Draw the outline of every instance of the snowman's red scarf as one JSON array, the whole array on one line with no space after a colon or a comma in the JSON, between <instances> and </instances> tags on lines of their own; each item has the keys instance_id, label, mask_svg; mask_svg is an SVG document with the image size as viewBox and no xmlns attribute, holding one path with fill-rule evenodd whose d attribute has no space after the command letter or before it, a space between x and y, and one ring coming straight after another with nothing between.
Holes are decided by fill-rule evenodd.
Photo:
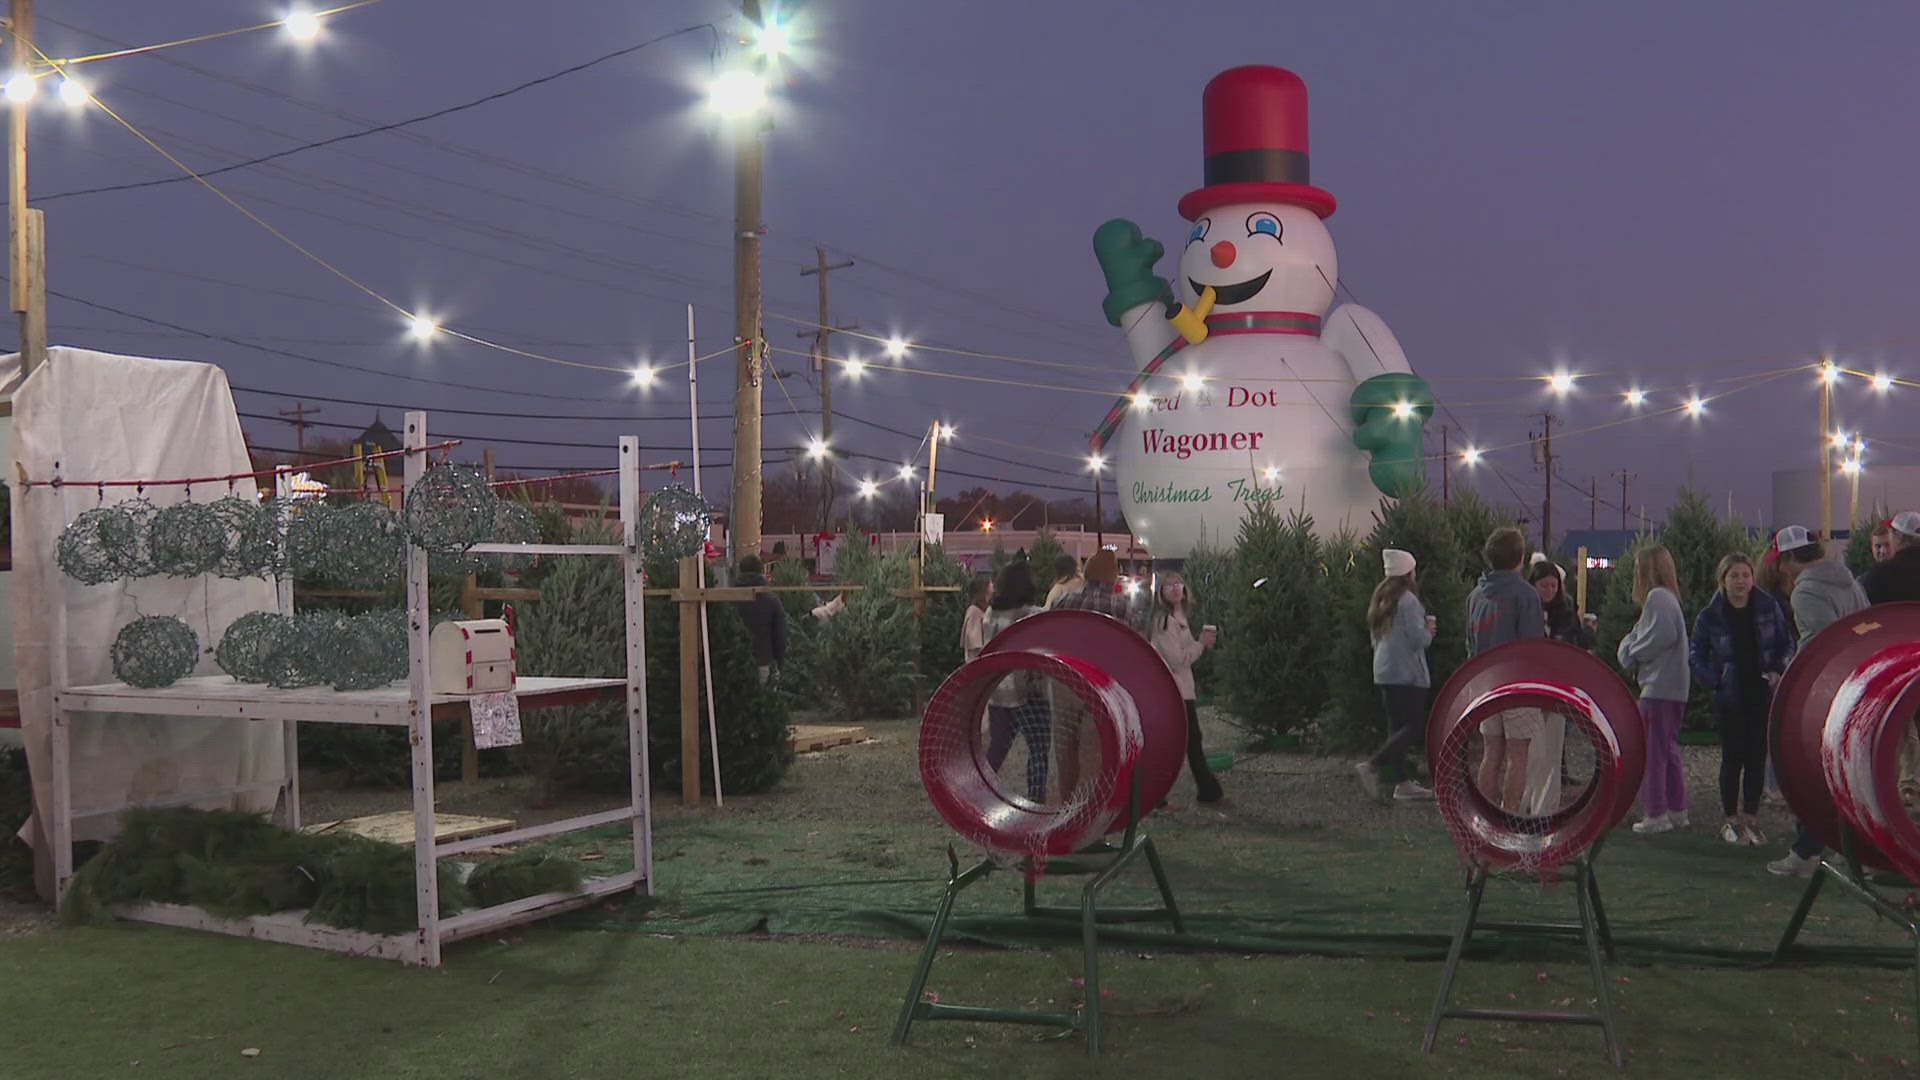
<instances>
[{"instance_id":1,"label":"snowman's red scarf","mask_svg":"<svg viewBox=\"0 0 1920 1080\"><path fill-rule=\"evenodd\" d=\"M1317 337L1321 331L1321 318L1315 315L1299 312L1260 311L1210 315L1205 321L1210 337L1255 334L1285 334ZM1097 452L1103 448L1131 407L1133 397L1150 377L1169 359L1187 346L1186 338L1176 335L1171 342L1149 361L1111 408L1090 440L1091 449Z\"/></svg>"}]
</instances>

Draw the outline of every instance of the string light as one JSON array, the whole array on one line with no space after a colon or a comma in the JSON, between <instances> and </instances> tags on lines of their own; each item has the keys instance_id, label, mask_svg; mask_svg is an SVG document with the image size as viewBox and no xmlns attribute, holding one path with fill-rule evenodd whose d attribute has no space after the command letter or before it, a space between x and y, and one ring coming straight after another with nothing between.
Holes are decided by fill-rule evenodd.
<instances>
[{"instance_id":1,"label":"string light","mask_svg":"<svg viewBox=\"0 0 1920 1080\"><path fill-rule=\"evenodd\" d=\"M20 72L9 76L4 85L4 95L9 102L24 103L32 101L38 92L38 85L34 76L28 73Z\"/></svg>"},{"instance_id":2,"label":"string light","mask_svg":"<svg viewBox=\"0 0 1920 1080\"><path fill-rule=\"evenodd\" d=\"M896 361L904 358L909 348L909 343L897 335L888 339L885 345L887 355Z\"/></svg>"},{"instance_id":3,"label":"string light","mask_svg":"<svg viewBox=\"0 0 1920 1080\"><path fill-rule=\"evenodd\" d=\"M762 55L770 59L777 59L790 51L792 46L792 37L788 30L776 19L770 19L760 27L754 37L754 45Z\"/></svg>"},{"instance_id":4,"label":"string light","mask_svg":"<svg viewBox=\"0 0 1920 1080\"><path fill-rule=\"evenodd\" d=\"M1696 395L1688 400L1685 406L1686 414L1691 417L1696 417L1702 414L1704 410L1704 401Z\"/></svg>"},{"instance_id":5,"label":"string light","mask_svg":"<svg viewBox=\"0 0 1920 1080\"><path fill-rule=\"evenodd\" d=\"M989 519L983 518L981 524L981 531L986 532L992 531L993 527L993 522Z\"/></svg>"},{"instance_id":6,"label":"string light","mask_svg":"<svg viewBox=\"0 0 1920 1080\"><path fill-rule=\"evenodd\" d=\"M77 108L85 106L90 100L90 95L84 84L71 77L64 77L59 85L58 95L61 102L71 108Z\"/></svg>"},{"instance_id":7,"label":"string light","mask_svg":"<svg viewBox=\"0 0 1920 1080\"><path fill-rule=\"evenodd\" d=\"M643 387L650 386L654 381L656 373L653 367L648 364L642 364L633 368L632 379L635 384Z\"/></svg>"},{"instance_id":8,"label":"string light","mask_svg":"<svg viewBox=\"0 0 1920 1080\"><path fill-rule=\"evenodd\" d=\"M1842 463L1841 470L1844 474L1851 475L1856 475L1862 470L1862 462L1857 458L1852 458Z\"/></svg>"},{"instance_id":9,"label":"string light","mask_svg":"<svg viewBox=\"0 0 1920 1080\"><path fill-rule=\"evenodd\" d=\"M1640 407L1645 403L1646 397L1645 392L1637 388L1626 391L1625 397L1626 403L1632 407Z\"/></svg>"},{"instance_id":10,"label":"string light","mask_svg":"<svg viewBox=\"0 0 1920 1080\"><path fill-rule=\"evenodd\" d=\"M899 479L904 482L913 480L915 477L915 470L913 465L909 463L902 465L899 471Z\"/></svg>"},{"instance_id":11,"label":"string light","mask_svg":"<svg viewBox=\"0 0 1920 1080\"><path fill-rule=\"evenodd\" d=\"M1182 378L1182 385L1189 391L1199 391L1204 383L1204 378L1198 372L1188 372Z\"/></svg>"},{"instance_id":12,"label":"string light","mask_svg":"<svg viewBox=\"0 0 1920 1080\"><path fill-rule=\"evenodd\" d=\"M1106 465L1106 459L1101 455L1096 453L1088 456L1087 460L1090 469L1098 474Z\"/></svg>"},{"instance_id":13,"label":"string light","mask_svg":"<svg viewBox=\"0 0 1920 1080\"><path fill-rule=\"evenodd\" d=\"M1393 411L1396 418L1403 419L1409 418L1414 415L1415 407L1409 402L1403 401L1395 404Z\"/></svg>"},{"instance_id":14,"label":"string light","mask_svg":"<svg viewBox=\"0 0 1920 1080\"><path fill-rule=\"evenodd\" d=\"M865 372L866 366L865 362L858 359L849 358L843 362L843 372L851 379L857 379Z\"/></svg>"},{"instance_id":15,"label":"string light","mask_svg":"<svg viewBox=\"0 0 1920 1080\"><path fill-rule=\"evenodd\" d=\"M1564 395L1573 389L1576 376L1563 372L1552 375L1549 379L1549 385L1555 393Z\"/></svg>"},{"instance_id":16,"label":"string light","mask_svg":"<svg viewBox=\"0 0 1920 1080\"><path fill-rule=\"evenodd\" d=\"M1831 438L1831 445L1835 448L1843 448L1849 443L1850 439L1846 432L1842 431L1836 431Z\"/></svg>"},{"instance_id":17,"label":"string light","mask_svg":"<svg viewBox=\"0 0 1920 1080\"><path fill-rule=\"evenodd\" d=\"M430 340L440 332L440 326L428 316L416 314L409 317L408 328L408 336L418 342L425 342Z\"/></svg>"},{"instance_id":18,"label":"string light","mask_svg":"<svg viewBox=\"0 0 1920 1080\"><path fill-rule=\"evenodd\" d=\"M1152 405L1151 397L1144 391L1137 391L1132 394L1130 399L1133 409L1142 412L1148 411Z\"/></svg>"},{"instance_id":19,"label":"string light","mask_svg":"<svg viewBox=\"0 0 1920 1080\"><path fill-rule=\"evenodd\" d=\"M1275 481L1280 477L1280 468L1269 466L1264 471L1264 479L1270 482Z\"/></svg>"},{"instance_id":20,"label":"string light","mask_svg":"<svg viewBox=\"0 0 1920 1080\"><path fill-rule=\"evenodd\" d=\"M860 480L858 494L863 498L873 498L878 492L879 486L875 481L870 478Z\"/></svg>"},{"instance_id":21,"label":"string light","mask_svg":"<svg viewBox=\"0 0 1920 1080\"><path fill-rule=\"evenodd\" d=\"M1837 382L1840 374L1838 368L1832 361L1828 360L1821 365L1820 376L1823 382L1830 385Z\"/></svg>"},{"instance_id":22,"label":"string light","mask_svg":"<svg viewBox=\"0 0 1920 1080\"><path fill-rule=\"evenodd\" d=\"M320 35L322 28L319 16L310 10L296 9L289 12L282 24L289 37L297 42L306 43L316 40Z\"/></svg>"},{"instance_id":23,"label":"string light","mask_svg":"<svg viewBox=\"0 0 1920 1080\"><path fill-rule=\"evenodd\" d=\"M938 424L936 427L936 434L941 441L951 441L955 438L956 430L952 425L946 424Z\"/></svg>"},{"instance_id":24,"label":"string light","mask_svg":"<svg viewBox=\"0 0 1920 1080\"><path fill-rule=\"evenodd\" d=\"M1883 372L1872 377L1872 386L1874 390L1884 393L1891 389L1892 383L1892 378Z\"/></svg>"},{"instance_id":25,"label":"string light","mask_svg":"<svg viewBox=\"0 0 1920 1080\"><path fill-rule=\"evenodd\" d=\"M822 460L828 455L828 444L823 438L815 437L810 440L807 450L807 456L815 460Z\"/></svg>"},{"instance_id":26,"label":"string light","mask_svg":"<svg viewBox=\"0 0 1920 1080\"><path fill-rule=\"evenodd\" d=\"M1468 447L1462 451L1461 456L1464 464L1471 466L1478 464L1481 460L1483 455L1481 450L1473 447Z\"/></svg>"}]
</instances>

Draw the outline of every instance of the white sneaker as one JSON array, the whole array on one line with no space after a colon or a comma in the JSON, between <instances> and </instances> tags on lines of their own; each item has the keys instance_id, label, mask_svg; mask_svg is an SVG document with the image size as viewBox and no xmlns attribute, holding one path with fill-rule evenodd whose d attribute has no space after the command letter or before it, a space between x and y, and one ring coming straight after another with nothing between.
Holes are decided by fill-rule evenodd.
<instances>
[{"instance_id":1,"label":"white sneaker","mask_svg":"<svg viewBox=\"0 0 1920 1080\"><path fill-rule=\"evenodd\" d=\"M1767 864L1766 869L1771 873L1778 876L1809 876L1816 872L1821 863L1818 855L1804 859L1790 850L1787 855L1776 861Z\"/></svg>"},{"instance_id":2,"label":"white sneaker","mask_svg":"<svg viewBox=\"0 0 1920 1080\"><path fill-rule=\"evenodd\" d=\"M1668 815L1668 820L1670 825L1675 828L1685 828L1691 826L1689 811L1683 810L1682 811L1672 812Z\"/></svg>"},{"instance_id":3,"label":"white sneaker","mask_svg":"<svg viewBox=\"0 0 1920 1080\"><path fill-rule=\"evenodd\" d=\"M1758 830L1751 826L1745 826L1743 829L1745 843L1752 846L1759 846L1765 843L1765 836Z\"/></svg>"},{"instance_id":4,"label":"white sneaker","mask_svg":"<svg viewBox=\"0 0 1920 1080\"><path fill-rule=\"evenodd\" d=\"M1674 826L1669 815L1660 815L1646 818L1632 825L1632 831L1642 835L1664 833L1672 830Z\"/></svg>"},{"instance_id":5,"label":"white sneaker","mask_svg":"<svg viewBox=\"0 0 1920 1080\"><path fill-rule=\"evenodd\" d=\"M1741 845L1748 843L1737 827L1731 823L1723 825L1719 835L1724 842L1736 845Z\"/></svg>"},{"instance_id":6,"label":"white sneaker","mask_svg":"<svg viewBox=\"0 0 1920 1080\"><path fill-rule=\"evenodd\" d=\"M1409 780L1400 783L1394 788L1393 797L1396 801L1433 801L1435 797L1434 792L1429 788L1423 786L1414 781Z\"/></svg>"}]
</instances>

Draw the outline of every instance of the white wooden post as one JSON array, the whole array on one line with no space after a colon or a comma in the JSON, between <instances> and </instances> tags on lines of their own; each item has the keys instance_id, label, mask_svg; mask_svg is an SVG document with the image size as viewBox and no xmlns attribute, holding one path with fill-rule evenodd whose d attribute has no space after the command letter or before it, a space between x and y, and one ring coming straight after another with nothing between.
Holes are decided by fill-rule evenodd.
<instances>
[{"instance_id":1,"label":"white wooden post","mask_svg":"<svg viewBox=\"0 0 1920 1080\"><path fill-rule=\"evenodd\" d=\"M628 720L631 820L634 868L641 878L646 896L654 893L651 858L650 769L644 610L643 553L639 545L640 479L639 440L631 435L619 438L619 500L623 553L621 557L624 583L627 681L626 703Z\"/></svg>"},{"instance_id":2,"label":"white wooden post","mask_svg":"<svg viewBox=\"0 0 1920 1080\"><path fill-rule=\"evenodd\" d=\"M416 898L419 931L418 963L437 967L440 962L440 935L434 821L435 804L428 638L430 633L427 552L409 540L405 546L409 636L409 685L408 702L415 841ZM427 470L426 412L413 410L405 415L404 490L409 496Z\"/></svg>"}]
</instances>

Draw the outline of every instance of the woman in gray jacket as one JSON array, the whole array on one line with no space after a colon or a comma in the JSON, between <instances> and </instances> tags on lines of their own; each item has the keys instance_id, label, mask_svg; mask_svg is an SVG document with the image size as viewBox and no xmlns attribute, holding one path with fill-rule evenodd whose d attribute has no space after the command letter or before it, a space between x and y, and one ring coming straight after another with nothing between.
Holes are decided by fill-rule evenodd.
<instances>
[{"instance_id":1,"label":"woman in gray jacket","mask_svg":"<svg viewBox=\"0 0 1920 1080\"><path fill-rule=\"evenodd\" d=\"M1669 550L1657 544L1640 552L1635 558L1633 592L1643 611L1635 627L1620 643L1617 656L1620 667L1640 684L1640 706L1646 734L1646 765L1640 795L1644 818L1632 826L1635 833L1654 834L1689 825L1685 774L1677 740L1685 715L1690 686L1688 633L1680 601L1676 567Z\"/></svg>"},{"instance_id":2,"label":"woman in gray jacket","mask_svg":"<svg viewBox=\"0 0 1920 1080\"><path fill-rule=\"evenodd\" d=\"M1383 552L1384 578L1375 589L1367 612L1368 627L1373 647L1373 675L1381 696L1390 734L1385 744L1369 759L1355 766L1362 787L1375 799L1380 799L1382 779L1396 780L1392 798L1403 801L1434 799L1432 790L1416 783L1407 764L1407 749L1424 735L1430 677L1426 653L1437 627L1418 599L1414 555L1390 548Z\"/></svg>"}]
</instances>

